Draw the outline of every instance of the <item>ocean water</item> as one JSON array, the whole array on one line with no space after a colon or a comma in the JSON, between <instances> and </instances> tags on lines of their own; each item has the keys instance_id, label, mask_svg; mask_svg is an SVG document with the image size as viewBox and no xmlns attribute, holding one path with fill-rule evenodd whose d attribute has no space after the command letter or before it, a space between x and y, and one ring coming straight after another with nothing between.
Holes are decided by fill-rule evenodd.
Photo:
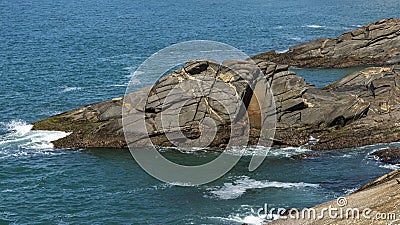
<instances>
[{"instance_id":1,"label":"ocean water","mask_svg":"<svg viewBox=\"0 0 400 225\"><path fill-rule=\"evenodd\" d=\"M266 203L274 207L308 207L348 193L376 177L396 168L379 163L368 154L386 146L399 146L398 142L336 151L327 151L315 159L295 160L289 156L308 150L300 148L274 149L263 163L255 172L246 171L251 156L245 156L234 169L223 177L209 184L193 187L181 187L163 183L151 177L136 164L128 151L113 149L53 149L51 142L68 134L62 132L32 131L30 123L58 113L98 101L122 96L137 67L150 55L163 48L182 41L197 40L212 40L232 45L250 55L272 50L284 51L293 45L321 37L334 37L348 30L353 29L382 18L399 17L400 5L399 0L356 0L352 1L336 0L330 2L313 0L295 1L258 0L250 2L236 0L223 1L113 1L93 0L83 1L67 0L15 1L4 0L0 2L0 224L239 224L243 223L260 224L264 222L256 216L256 211ZM354 70L348 70L293 69L308 82L322 87ZM179 162L193 163L214 158L217 153L207 152L190 154L169 149L163 153ZM152 82L151 80L136 80L137 84Z\"/></svg>"}]
</instances>

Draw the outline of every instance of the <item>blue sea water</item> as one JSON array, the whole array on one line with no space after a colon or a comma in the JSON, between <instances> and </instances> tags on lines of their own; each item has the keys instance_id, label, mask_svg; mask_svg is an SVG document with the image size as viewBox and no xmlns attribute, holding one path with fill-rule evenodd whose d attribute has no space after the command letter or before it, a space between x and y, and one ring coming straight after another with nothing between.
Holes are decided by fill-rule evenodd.
<instances>
[{"instance_id":1,"label":"blue sea water","mask_svg":"<svg viewBox=\"0 0 400 225\"><path fill-rule=\"evenodd\" d=\"M236 167L222 178L209 184L193 187L181 187L162 183L148 175L136 164L128 151L112 149L53 149L50 142L67 134L58 132L32 131L29 123L73 108L123 95L135 69L149 56L159 50L172 44L197 39L219 41L233 46L251 55L272 50L284 51L293 45L322 37L333 37L379 19L400 16L400 2L396 0L359 0L347 1L289 0L285 1L269 0L242 1L238 0L205 1L145 1L63 0L17 1L1 0L0 5L0 202L0 224L220 224L263 223L255 216L255 211L266 203L275 207L308 207L340 196L393 169L378 162L369 156L371 152L389 145L397 147L397 143L326 152L319 158L295 161L288 156L307 150L298 148L278 149L272 151L259 169L253 172L246 171L250 156L245 156ZM321 87L349 73L352 69L342 70L294 69L309 82ZM185 154L178 151L166 150L165 154L179 162L197 162L215 157L214 153ZM152 81L138 80L138 84Z\"/></svg>"}]
</instances>

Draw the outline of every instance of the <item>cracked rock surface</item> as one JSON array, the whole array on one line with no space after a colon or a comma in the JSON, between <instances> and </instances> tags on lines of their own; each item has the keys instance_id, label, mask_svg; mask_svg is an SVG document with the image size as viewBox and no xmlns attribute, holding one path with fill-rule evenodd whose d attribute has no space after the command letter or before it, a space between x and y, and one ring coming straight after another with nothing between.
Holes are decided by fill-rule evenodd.
<instances>
[{"instance_id":1,"label":"cracked rock surface","mask_svg":"<svg viewBox=\"0 0 400 225\"><path fill-rule=\"evenodd\" d=\"M225 148L233 139L237 145L272 144L276 146L296 146L307 145L311 136L317 138L309 147L315 149L338 149L387 142L400 141L400 73L398 65L371 67L353 73L323 88L316 88L290 70L288 65L318 67L338 67L373 64L375 65L394 64L399 61L400 19L384 19L352 31L347 32L337 38L329 39L321 39L293 47L286 54L267 53L253 57L254 62L247 60L226 60L220 64L210 59L198 59L187 62L183 67L172 72L161 78L153 85L119 98L96 103L60 114L34 123L34 129L67 131L73 134L54 142L56 148L105 147L125 148L128 144L133 147L146 146L152 144L160 146L205 146L217 149ZM122 109L128 113L125 122L128 140L124 136ZM274 135L271 139L263 140L265 134ZM276 121L276 131L271 128L272 121Z\"/></svg>"},{"instance_id":2,"label":"cracked rock surface","mask_svg":"<svg viewBox=\"0 0 400 225\"><path fill-rule=\"evenodd\" d=\"M335 67L339 68L366 65L373 65L377 66L397 64L400 63L400 18L393 18L389 19L383 19L360 28L345 33L336 38L322 38L292 47L286 53L277 53L273 51L253 56L257 58L282 64L287 64L291 66L304 67Z\"/></svg>"}]
</instances>

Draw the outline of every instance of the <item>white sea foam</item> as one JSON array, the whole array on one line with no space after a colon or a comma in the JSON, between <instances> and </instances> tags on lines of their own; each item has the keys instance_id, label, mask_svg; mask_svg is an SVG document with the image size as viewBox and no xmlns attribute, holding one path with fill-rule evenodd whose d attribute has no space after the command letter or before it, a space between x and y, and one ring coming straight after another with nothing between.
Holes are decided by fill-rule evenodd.
<instances>
[{"instance_id":1,"label":"white sea foam","mask_svg":"<svg viewBox=\"0 0 400 225\"><path fill-rule=\"evenodd\" d=\"M275 52L280 53L285 53L289 51L289 49L283 49L285 50L280 50L279 52L279 50Z\"/></svg>"},{"instance_id":2,"label":"white sea foam","mask_svg":"<svg viewBox=\"0 0 400 225\"><path fill-rule=\"evenodd\" d=\"M14 120L8 123L2 123L2 125L6 127L8 132L5 134L0 136L0 147L3 149L11 149L20 148L37 150L50 149L54 147L51 142L65 137L71 134L71 133L56 131L32 130L33 125L29 124L24 121ZM18 153L12 153L17 155Z\"/></svg>"},{"instance_id":3,"label":"white sea foam","mask_svg":"<svg viewBox=\"0 0 400 225\"><path fill-rule=\"evenodd\" d=\"M261 225L266 223L267 222L263 219L255 215L252 215L242 216L238 214L236 215L231 215L227 217L209 217L210 219L224 221L229 222L233 222L242 224L257 225Z\"/></svg>"},{"instance_id":4,"label":"white sea foam","mask_svg":"<svg viewBox=\"0 0 400 225\"><path fill-rule=\"evenodd\" d=\"M373 146L375 145L371 145L370 147L375 147L374 149L368 152L368 156L370 156L375 152L389 148L389 146L383 146L376 144L378 145ZM377 156L376 159L379 159Z\"/></svg>"},{"instance_id":5,"label":"white sea foam","mask_svg":"<svg viewBox=\"0 0 400 225\"><path fill-rule=\"evenodd\" d=\"M132 76L138 76L144 74L144 72L143 71L139 71L138 70L134 71L131 75Z\"/></svg>"},{"instance_id":6,"label":"white sea foam","mask_svg":"<svg viewBox=\"0 0 400 225\"><path fill-rule=\"evenodd\" d=\"M141 56L138 56L134 54L131 54L128 53L124 54L116 55L108 57L104 57L98 58L99 60L104 61L119 61L133 59L142 59L145 57Z\"/></svg>"},{"instance_id":7,"label":"white sea foam","mask_svg":"<svg viewBox=\"0 0 400 225\"><path fill-rule=\"evenodd\" d=\"M138 67L134 66L128 66L130 67L126 67L122 68L124 70L133 71Z\"/></svg>"},{"instance_id":8,"label":"white sea foam","mask_svg":"<svg viewBox=\"0 0 400 225\"><path fill-rule=\"evenodd\" d=\"M293 37L289 39L292 39L290 40L300 41L303 39L300 37Z\"/></svg>"},{"instance_id":9,"label":"white sea foam","mask_svg":"<svg viewBox=\"0 0 400 225\"><path fill-rule=\"evenodd\" d=\"M229 149L229 154L239 155L246 156L252 156L256 155L263 156L284 157L290 157L294 155L312 151L312 150L302 147L296 147L276 148L272 148L260 146L252 146L248 147L234 147L231 149Z\"/></svg>"},{"instance_id":10,"label":"white sea foam","mask_svg":"<svg viewBox=\"0 0 400 225\"><path fill-rule=\"evenodd\" d=\"M358 190L360 188L349 188L351 189L347 189L343 192L347 195L348 195Z\"/></svg>"},{"instance_id":11,"label":"white sea foam","mask_svg":"<svg viewBox=\"0 0 400 225\"><path fill-rule=\"evenodd\" d=\"M261 146L256 146L242 147L236 146L238 147L233 147L227 150L226 149L226 153L231 155L250 156L256 156L254 155L260 156L285 157L292 157L290 156L313 151L304 147L293 147L279 148L279 149ZM195 147L185 148L167 147L164 147L157 149L162 152L174 150L178 150L182 153L189 154L195 154L199 152L206 152L210 150L207 148L197 148ZM212 150L212 152L216 152Z\"/></svg>"},{"instance_id":12,"label":"white sea foam","mask_svg":"<svg viewBox=\"0 0 400 225\"><path fill-rule=\"evenodd\" d=\"M83 88L79 87L72 87L64 86L62 92L63 93L75 91L81 90Z\"/></svg>"},{"instance_id":13,"label":"white sea foam","mask_svg":"<svg viewBox=\"0 0 400 225\"><path fill-rule=\"evenodd\" d=\"M290 157L294 155L300 154L303 153L309 152L313 151L304 147L285 147L287 148L273 149L268 153L269 156L282 157Z\"/></svg>"},{"instance_id":14,"label":"white sea foam","mask_svg":"<svg viewBox=\"0 0 400 225\"><path fill-rule=\"evenodd\" d=\"M380 168L383 168L387 169L394 170L400 169L400 165L398 164L395 165L391 164L385 164L383 165L379 165Z\"/></svg>"},{"instance_id":15,"label":"white sea foam","mask_svg":"<svg viewBox=\"0 0 400 225\"><path fill-rule=\"evenodd\" d=\"M297 183L293 183L273 181L264 180L262 181L258 181L250 178L246 176L242 176L237 179L231 183L224 183L224 185L220 187L208 188L209 193L212 196L204 196L206 197L210 197L227 200L228 199L235 199L241 196L248 190L254 189L273 188L303 188L310 187L314 188L320 186L317 184L313 184L301 182Z\"/></svg>"},{"instance_id":16,"label":"white sea foam","mask_svg":"<svg viewBox=\"0 0 400 225\"><path fill-rule=\"evenodd\" d=\"M258 225L264 224L272 220L275 220L280 218L280 216L276 214L268 215L268 219L265 215L257 215L257 212L259 208L258 206L242 205L241 205L239 209L235 212L226 217L208 217L208 219L215 220L223 222L232 222L241 224L245 224Z\"/></svg>"},{"instance_id":17,"label":"white sea foam","mask_svg":"<svg viewBox=\"0 0 400 225\"><path fill-rule=\"evenodd\" d=\"M354 154L345 154L339 157L346 158L350 158L354 156Z\"/></svg>"},{"instance_id":18,"label":"white sea foam","mask_svg":"<svg viewBox=\"0 0 400 225\"><path fill-rule=\"evenodd\" d=\"M28 125L25 121L17 120L13 120L8 123L2 123L2 125L6 127L7 131L12 132L16 135L22 136L29 132L33 127L33 125L29 124Z\"/></svg>"},{"instance_id":19,"label":"white sea foam","mask_svg":"<svg viewBox=\"0 0 400 225\"><path fill-rule=\"evenodd\" d=\"M118 87L124 87L128 86L128 83L123 83L125 84L115 84L111 86Z\"/></svg>"},{"instance_id":20,"label":"white sea foam","mask_svg":"<svg viewBox=\"0 0 400 225\"><path fill-rule=\"evenodd\" d=\"M309 25L307 25L304 27L312 28L316 29L325 28L325 26L313 24Z\"/></svg>"}]
</instances>

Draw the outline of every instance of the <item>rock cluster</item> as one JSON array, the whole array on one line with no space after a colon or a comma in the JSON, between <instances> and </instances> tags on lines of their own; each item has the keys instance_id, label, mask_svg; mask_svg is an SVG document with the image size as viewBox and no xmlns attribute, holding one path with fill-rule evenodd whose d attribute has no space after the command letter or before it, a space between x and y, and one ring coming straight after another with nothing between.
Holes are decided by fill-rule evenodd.
<instances>
[{"instance_id":1,"label":"rock cluster","mask_svg":"<svg viewBox=\"0 0 400 225\"><path fill-rule=\"evenodd\" d=\"M160 146L205 146L213 148L224 148L233 141L238 145L264 144L259 140L279 146L299 146L304 145L316 149L330 149L351 147L384 142L398 141L400 137L400 72L396 66L372 67L351 74L323 88L316 88L288 69L288 65L280 64L285 62L291 65L295 62L313 62L305 66L326 66L326 62L351 61L347 55L352 54L361 58L357 63L368 64L372 62L379 64L397 62L399 42L399 19L388 19L379 21L356 30L348 32L336 39L326 39L317 51L325 55L315 54L315 47L321 40L294 47L287 53L275 58L256 56L254 60L227 60L220 65L211 59L200 59L187 62L185 66L159 79L154 85L129 94L124 97L93 104L48 118L34 123L34 129L55 130L74 132L70 135L53 143L57 147L61 148L92 147L126 147L128 142L131 146L146 146L152 144ZM319 140L309 143L311 135ZM122 110L129 115L122 120ZM271 125L276 125L276 130L271 129ZM367 58L373 61L362 61ZM123 122L126 129L124 135ZM371 51L375 53L368 56Z\"/></svg>"},{"instance_id":2,"label":"rock cluster","mask_svg":"<svg viewBox=\"0 0 400 225\"><path fill-rule=\"evenodd\" d=\"M251 72L252 76L247 79L220 68L226 68L210 60L198 60L189 62L182 68L160 79L155 85L126 96L129 100L125 107L130 110L131 136L135 138L128 142L135 142L137 146L149 145L149 140L144 137L150 137L153 144L161 146L171 146L181 138L180 132L195 146L205 141L209 147L222 147L227 145L229 138L245 136L240 130L231 130L233 120L246 127L246 122L239 123L243 113L237 118L240 103L248 111L250 123L250 144L257 144L261 126L260 117L272 110L271 105L262 111L258 101L254 101L254 92L268 100L268 88L257 88L261 76L267 82L273 94L276 111L276 130L273 144L284 146L300 146L306 144L311 136L318 137L319 141L310 147L317 149L326 149L350 147L381 142L397 141L399 139L400 125L398 120L400 95L399 88L400 75L398 71L390 67L369 68L351 74L336 82L321 89L308 84L285 66L259 60L255 61L262 72ZM74 110L34 123L34 129L73 131L72 135L55 142L56 147L125 147L121 115L123 99L114 99ZM213 125L208 126L204 118L210 118L217 127L210 139L204 140L200 139L203 129L208 131ZM142 121L135 115L145 115L146 131L134 122ZM236 61L237 65L250 68L245 61L241 64ZM199 85L198 81L210 79L210 83L204 82ZM167 95L172 97L166 102ZM170 90L179 90L175 94Z\"/></svg>"},{"instance_id":3,"label":"rock cluster","mask_svg":"<svg viewBox=\"0 0 400 225\"><path fill-rule=\"evenodd\" d=\"M400 148L389 148L380 150L377 151L372 153L371 155L378 157L379 161L386 163L393 164L399 164L400 162Z\"/></svg>"},{"instance_id":4,"label":"rock cluster","mask_svg":"<svg viewBox=\"0 0 400 225\"><path fill-rule=\"evenodd\" d=\"M372 23L360 28L345 33L336 38L322 38L292 47L288 52L282 53L277 53L273 51L253 56L257 58L298 67L348 67L364 65L372 65L379 66L397 64L400 62L400 18L394 18L392 19L385 19Z\"/></svg>"}]
</instances>

